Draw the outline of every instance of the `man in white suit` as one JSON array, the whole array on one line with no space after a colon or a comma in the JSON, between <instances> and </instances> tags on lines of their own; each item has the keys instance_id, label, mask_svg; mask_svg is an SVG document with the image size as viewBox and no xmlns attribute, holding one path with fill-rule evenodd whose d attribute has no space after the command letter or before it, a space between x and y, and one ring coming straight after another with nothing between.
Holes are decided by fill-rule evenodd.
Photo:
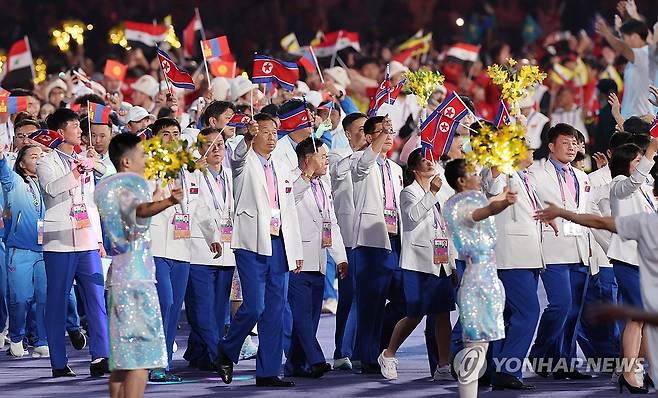
<instances>
[{"instance_id":1,"label":"man in white suit","mask_svg":"<svg viewBox=\"0 0 658 398\"><path fill-rule=\"evenodd\" d=\"M48 117L48 128L64 135L64 142L55 150L38 161L37 173L46 208L44 218L37 227L42 238L47 281L46 328L48 339L53 377L73 377L77 375L68 367L64 338L68 296L74 280L80 285L90 330L90 353L92 357L90 372L93 377L109 373L107 357L108 353L107 315L105 309L103 271L100 258L103 253L100 219L93 199L94 187L94 172L104 173L104 168L93 149L88 152L88 159L76 155L75 147L80 145L82 133L76 112L62 108Z\"/></svg>"},{"instance_id":2,"label":"man in white suit","mask_svg":"<svg viewBox=\"0 0 658 398\"><path fill-rule=\"evenodd\" d=\"M368 118L364 126L364 133L369 146L363 150L355 153L352 158L352 177L354 185L355 222L353 227L354 237L354 264L356 268L357 338L357 345L362 365L362 373L381 373L377 360L383 346L387 346L395 324L404 316L405 305L399 260L401 230L399 226L400 215L399 202L399 195L403 187L401 168L385 156L392 146L392 129L390 119L380 116Z\"/></svg>"},{"instance_id":3,"label":"man in white suit","mask_svg":"<svg viewBox=\"0 0 658 398\"><path fill-rule=\"evenodd\" d=\"M535 341L529 356L533 359L544 360L543 367L536 369L538 374L545 376L552 371L555 379L586 379L592 376L580 373L575 369L554 368L560 358L565 358L569 364L576 355L576 341L575 336L583 306L584 296L589 274L598 273L598 266L589 262L591 250L585 229L571 222L561 220L557 221L558 236L550 226L542 226L542 246L546 269L540 276L547 294L548 304L541 317ZM568 124L560 123L549 129L548 137L549 159L541 164L534 164L530 169L540 202L561 203L565 208L579 212L585 212L589 203L590 183L586 174L570 165L578 151L577 130ZM548 368L550 359L552 368Z\"/></svg>"},{"instance_id":4,"label":"man in white suit","mask_svg":"<svg viewBox=\"0 0 658 398\"><path fill-rule=\"evenodd\" d=\"M289 169L279 158L271 155L277 144L277 125L272 116L262 113L254 116L255 123L250 124L243 141L238 144L232 158L235 206L234 227L231 247L235 250L236 265L240 277L243 296L243 303L236 314L225 338L220 342L218 350L219 358L216 365L219 374L226 385L232 381L233 363L237 363L243 342L254 326L258 322L259 340L256 369L256 385L267 387L293 387L295 383L279 379L279 375L283 350L283 310L287 293L285 282L288 271L300 272L303 265L302 243L299 228L293 185L308 181L315 170L304 170L298 180L293 180Z\"/></svg>"},{"instance_id":5,"label":"man in white suit","mask_svg":"<svg viewBox=\"0 0 658 398\"><path fill-rule=\"evenodd\" d=\"M320 139L308 138L298 144L296 149L300 170L306 170L317 167L310 164L319 159L322 165L316 168L310 182L295 187L302 190L302 196L298 198L297 207L304 259L304 265L300 273L294 273L290 275L288 294L288 301L291 307L293 323L291 344L284 370L285 375L318 378L331 369L331 365L325 362L325 358L316 336L321 312L328 253L337 261L339 273L344 277L347 272L347 257L335 214L330 187L320 178L327 173L327 150Z\"/></svg>"},{"instance_id":6,"label":"man in white suit","mask_svg":"<svg viewBox=\"0 0 658 398\"><path fill-rule=\"evenodd\" d=\"M230 247L233 231L233 221L234 207L232 174L230 168L224 167L225 145L223 137L217 128L208 127L201 130L198 135L199 153L206 156L200 160L201 165L206 164L205 169L196 172L199 176L199 200L205 206L196 206L196 213L192 215L196 222L192 224L191 234L189 279L185 297L186 311L191 328L187 349L184 356L191 365L203 370L215 370L214 364L217 358L217 346L224 334L235 263L234 254ZM209 250L207 242L221 242L221 253L215 253ZM211 236L205 236L208 232L212 232ZM207 228L201 228L204 223Z\"/></svg>"},{"instance_id":7,"label":"man in white suit","mask_svg":"<svg viewBox=\"0 0 658 398\"><path fill-rule=\"evenodd\" d=\"M500 195L511 179L512 190L519 193L517 202L494 217L498 234L495 248L498 276L505 289L505 338L492 343L492 357L499 360L503 367L495 370L492 383L494 389L531 390L534 386L522 382L522 370L515 367L515 363L508 361L513 358L523 362L531 345L540 312L540 308L537 290L539 275L544 266L540 240L541 228L540 223L533 219L535 212L543 206L530 180L527 169L533 162L533 150L529 148L527 157L520 163L520 171L509 176L500 173L495 169L485 169L482 173L482 183L484 192L489 196Z\"/></svg>"},{"instance_id":8,"label":"man in white suit","mask_svg":"<svg viewBox=\"0 0 658 398\"><path fill-rule=\"evenodd\" d=\"M363 130L367 115L358 112L349 114L343 119L342 124L349 143L348 147L333 150L328 154L329 162L329 171L336 216L345 248L349 264L353 264L353 232L354 212L353 185L351 171L351 160L354 153L363 149L367 144ZM334 363L334 369L347 370L352 369L351 359L353 359L356 329L355 274L353 266L348 268L346 277L338 279L338 305L336 315Z\"/></svg>"}]
</instances>

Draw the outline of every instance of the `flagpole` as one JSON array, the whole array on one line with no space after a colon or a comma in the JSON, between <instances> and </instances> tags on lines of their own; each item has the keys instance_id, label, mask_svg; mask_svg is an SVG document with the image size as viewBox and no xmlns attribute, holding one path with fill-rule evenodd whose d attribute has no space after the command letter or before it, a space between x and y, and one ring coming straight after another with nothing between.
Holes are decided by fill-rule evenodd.
<instances>
[{"instance_id":1,"label":"flagpole","mask_svg":"<svg viewBox=\"0 0 658 398\"><path fill-rule=\"evenodd\" d=\"M88 126L89 142L89 146L92 146L91 126L90 104L90 102L88 99L87 104L87 112ZM86 149L89 150L89 148Z\"/></svg>"},{"instance_id":2,"label":"flagpole","mask_svg":"<svg viewBox=\"0 0 658 398\"><path fill-rule=\"evenodd\" d=\"M340 40L342 36L342 30L339 30L334 48L334 52L333 52L330 64L330 67L333 68L335 64L336 59L338 50L338 45Z\"/></svg>"},{"instance_id":3,"label":"flagpole","mask_svg":"<svg viewBox=\"0 0 658 398\"><path fill-rule=\"evenodd\" d=\"M253 118L254 114L253 99L253 85L250 89L250 106L252 118Z\"/></svg>"},{"instance_id":4,"label":"flagpole","mask_svg":"<svg viewBox=\"0 0 658 398\"><path fill-rule=\"evenodd\" d=\"M211 143L210 145L203 155L202 158L205 158L210 150L213 146L217 140L222 134L225 128L228 124L226 124L219 132L219 133Z\"/></svg>"},{"instance_id":5,"label":"flagpole","mask_svg":"<svg viewBox=\"0 0 658 398\"><path fill-rule=\"evenodd\" d=\"M389 82L390 85L390 63L387 63L386 70L385 80ZM390 104L390 93L391 89L389 85L387 96L387 103Z\"/></svg>"},{"instance_id":6,"label":"flagpole","mask_svg":"<svg viewBox=\"0 0 658 398\"><path fill-rule=\"evenodd\" d=\"M305 111L306 113L310 124L311 122L311 127L312 131L310 135L310 137L312 140L313 148L315 153L317 153L317 148L315 143L315 139L313 129L313 124L311 121L311 116L308 110L306 101L305 96L306 95L303 95L303 99Z\"/></svg>"},{"instance_id":7,"label":"flagpole","mask_svg":"<svg viewBox=\"0 0 658 398\"><path fill-rule=\"evenodd\" d=\"M210 86L211 82L209 71L207 63L207 58L206 60L205 52L203 49L203 40L200 41L200 42L205 70L206 74L207 82L208 89L210 90Z\"/></svg>"},{"instance_id":8,"label":"flagpole","mask_svg":"<svg viewBox=\"0 0 658 398\"><path fill-rule=\"evenodd\" d=\"M201 26L201 34L202 40L206 40L205 32L203 26L203 25L198 7L195 7L195 14L197 17Z\"/></svg>"},{"instance_id":9,"label":"flagpole","mask_svg":"<svg viewBox=\"0 0 658 398\"><path fill-rule=\"evenodd\" d=\"M32 75L32 78L34 81L35 77L34 61L33 59L29 42L29 39L27 35L25 35L24 38L26 45L28 51L32 60L31 64L30 62L30 67ZM7 67L4 69L6 70L9 68Z\"/></svg>"},{"instance_id":10,"label":"flagpole","mask_svg":"<svg viewBox=\"0 0 658 398\"><path fill-rule=\"evenodd\" d=\"M309 50L312 56L322 84L324 85L324 80L320 66L316 56L312 47L312 46L309 45Z\"/></svg>"}]
</instances>

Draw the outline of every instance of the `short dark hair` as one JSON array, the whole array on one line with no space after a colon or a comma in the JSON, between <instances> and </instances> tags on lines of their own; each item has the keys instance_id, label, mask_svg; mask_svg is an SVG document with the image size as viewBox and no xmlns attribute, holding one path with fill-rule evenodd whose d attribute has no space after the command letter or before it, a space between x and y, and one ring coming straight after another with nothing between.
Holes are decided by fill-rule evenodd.
<instances>
[{"instance_id":1,"label":"short dark hair","mask_svg":"<svg viewBox=\"0 0 658 398\"><path fill-rule=\"evenodd\" d=\"M11 90L10 91L10 96L26 96L37 97L34 91L22 88L15 88Z\"/></svg>"},{"instance_id":2,"label":"short dark hair","mask_svg":"<svg viewBox=\"0 0 658 398\"><path fill-rule=\"evenodd\" d=\"M586 141L584 134L580 131L581 130L576 129L576 138L579 144L585 143Z\"/></svg>"},{"instance_id":3,"label":"short dark hair","mask_svg":"<svg viewBox=\"0 0 658 398\"><path fill-rule=\"evenodd\" d=\"M642 153L646 152L647 149L651 141L651 137L649 135L639 134L632 134L628 142L636 145L641 149Z\"/></svg>"},{"instance_id":4,"label":"short dark hair","mask_svg":"<svg viewBox=\"0 0 658 398\"><path fill-rule=\"evenodd\" d=\"M232 103L227 101L212 101L205 109L202 115L201 121L203 126L209 126L210 117L217 118L221 115L228 109L235 111L235 109Z\"/></svg>"},{"instance_id":5,"label":"short dark hair","mask_svg":"<svg viewBox=\"0 0 658 398\"><path fill-rule=\"evenodd\" d=\"M555 143L559 136L565 136L574 138L578 140L578 131L572 126L568 124L564 123L559 123L554 126L550 128L547 134L548 143Z\"/></svg>"},{"instance_id":6,"label":"short dark hair","mask_svg":"<svg viewBox=\"0 0 658 398\"><path fill-rule=\"evenodd\" d=\"M268 104L261 109L261 113L266 113L274 117L278 117L279 111L279 107L275 104Z\"/></svg>"},{"instance_id":7,"label":"short dark hair","mask_svg":"<svg viewBox=\"0 0 658 398\"><path fill-rule=\"evenodd\" d=\"M647 122L638 116L632 116L624 121L623 126L624 131L633 134L649 134L651 127L651 123Z\"/></svg>"},{"instance_id":8,"label":"short dark hair","mask_svg":"<svg viewBox=\"0 0 658 398\"><path fill-rule=\"evenodd\" d=\"M473 114L475 114L475 106L472 100L469 96L463 95L459 95L459 97L466 106L470 111Z\"/></svg>"},{"instance_id":9,"label":"short dark hair","mask_svg":"<svg viewBox=\"0 0 658 398\"><path fill-rule=\"evenodd\" d=\"M376 124L382 123L385 118L384 116L375 116L367 119L364 125L364 134L368 135L374 133Z\"/></svg>"},{"instance_id":10,"label":"short dark hair","mask_svg":"<svg viewBox=\"0 0 658 398\"><path fill-rule=\"evenodd\" d=\"M33 119L33 115L26 111L20 111L22 112L18 112L14 117L14 125L15 125L19 122L26 119Z\"/></svg>"},{"instance_id":11,"label":"short dark hair","mask_svg":"<svg viewBox=\"0 0 658 398\"><path fill-rule=\"evenodd\" d=\"M622 145L614 150L610 161L609 166L612 179L619 175L630 176L629 172L630 164L638 155L642 154L642 149L638 146L632 143L629 143Z\"/></svg>"},{"instance_id":12,"label":"short dark hair","mask_svg":"<svg viewBox=\"0 0 658 398\"><path fill-rule=\"evenodd\" d=\"M154 135L158 135L161 130L165 128L173 126L177 127L178 131L180 132L181 130L180 125L176 119L172 118L160 118L155 121L151 127L151 129Z\"/></svg>"},{"instance_id":13,"label":"short dark hair","mask_svg":"<svg viewBox=\"0 0 658 398\"><path fill-rule=\"evenodd\" d=\"M80 125L81 129L83 132L83 134L89 134L89 126L88 117L86 116L81 119L80 120ZM108 123L93 123L92 121L91 125L102 125L107 126L111 129L112 129L113 123L112 118L108 118Z\"/></svg>"},{"instance_id":14,"label":"short dark hair","mask_svg":"<svg viewBox=\"0 0 658 398\"><path fill-rule=\"evenodd\" d=\"M271 115L267 113L266 113L261 112L253 116L253 120L257 122L266 121L270 121L275 124L276 127L277 123L274 116Z\"/></svg>"},{"instance_id":15,"label":"short dark hair","mask_svg":"<svg viewBox=\"0 0 658 398\"><path fill-rule=\"evenodd\" d=\"M629 142L631 136L632 135L626 132L616 132L610 137L609 144L609 149L614 149Z\"/></svg>"},{"instance_id":16,"label":"short dark hair","mask_svg":"<svg viewBox=\"0 0 658 398\"><path fill-rule=\"evenodd\" d=\"M467 174L466 169L466 161L463 159L455 159L450 161L446 164L444 173L447 183L456 191L458 191L458 179L466 177Z\"/></svg>"},{"instance_id":17,"label":"short dark hair","mask_svg":"<svg viewBox=\"0 0 658 398\"><path fill-rule=\"evenodd\" d=\"M645 22L639 20L633 19L629 19L621 25L620 30L621 35L631 35L635 33L639 35L642 40L646 41L649 31L647 26Z\"/></svg>"},{"instance_id":18,"label":"short dark hair","mask_svg":"<svg viewBox=\"0 0 658 398\"><path fill-rule=\"evenodd\" d=\"M87 106L88 102L101 104L102 105L106 105L104 99L100 96L96 94L90 93L91 94L86 94L78 97L74 100L74 104L78 104L80 105Z\"/></svg>"},{"instance_id":19,"label":"short dark hair","mask_svg":"<svg viewBox=\"0 0 658 398\"><path fill-rule=\"evenodd\" d=\"M202 143L199 139L200 136L205 137L206 137L211 134L218 133L222 133L222 139L223 137L224 139L223 134L219 129L211 127L205 127L199 131L197 138L197 143L199 147L200 147Z\"/></svg>"},{"instance_id":20,"label":"short dark hair","mask_svg":"<svg viewBox=\"0 0 658 398\"><path fill-rule=\"evenodd\" d=\"M379 61L379 60L373 57L364 56L356 60L355 65L356 69L360 69L369 64L374 64L379 67L380 66Z\"/></svg>"},{"instance_id":21,"label":"short dark hair","mask_svg":"<svg viewBox=\"0 0 658 398\"><path fill-rule=\"evenodd\" d=\"M68 108L58 108L51 114L47 117L46 121L49 129L57 131L57 130L62 128L70 121L78 121L78 115L72 110Z\"/></svg>"},{"instance_id":22,"label":"short dark hair","mask_svg":"<svg viewBox=\"0 0 658 398\"><path fill-rule=\"evenodd\" d=\"M355 112L347 115L346 115L342 121L342 126L345 131L349 128L352 123L359 119L363 118L367 118L368 117L364 114L360 112Z\"/></svg>"},{"instance_id":23,"label":"short dark hair","mask_svg":"<svg viewBox=\"0 0 658 398\"><path fill-rule=\"evenodd\" d=\"M617 85L615 81L611 79L600 79L597 83L596 87L602 95L603 94L608 95L611 93L617 93L618 89Z\"/></svg>"},{"instance_id":24,"label":"short dark hair","mask_svg":"<svg viewBox=\"0 0 658 398\"><path fill-rule=\"evenodd\" d=\"M126 154L134 149L141 143L141 139L137 135L124 133L114 136L110 141L108 150L110 159L117 171L121 171L121 161L126 155Z\"/></svg>"},{"instance_id":25,"label":"short dark hair","mask_svg":"<svg viewBox=\"0 0 658 398\"><path fill-rule=\"evenodd\" d=\"M579 162L585 160L585 156L582 152L578 151L577 150L576 155L573 161L574 162Z\"/></svg>"},{"instance_id":26,"label":"short dark hair","mask_svg":"<svg viewBox=\"0 0 658 398\"><path fill-rule=\"evenodd\" d=\"M304 104L304 101L294 98L296 99L291 99L285 102L279 106L278 113L280 115L284 115L298 108ZM306 108L308 109L308 102Z\"/></svg>"},{"instance_id":27,"label":"short dark hair","mask_svg":"<svg viewBox=\"0 0 658 398\"><path fill-rule=\"evenodd\" d=\"M41 126L37 120L26 118L24 118L14 124L14 129L18 129L22 127L30 125L35 127L40 130Z\"/></svg>"},{"instance_id":28,"label":"short dark hair","mask_svg":"<svg viewBox=\"0 0 658 398\"><path fill-rule=\"evenodd\" d=\"M323 145L323 141L319 139L311 138L313 137L308 137L297 144L295 151L299 160L304 159L307 155L315 153L315 149L320 147Z\"/></svg>"}]
</instances>

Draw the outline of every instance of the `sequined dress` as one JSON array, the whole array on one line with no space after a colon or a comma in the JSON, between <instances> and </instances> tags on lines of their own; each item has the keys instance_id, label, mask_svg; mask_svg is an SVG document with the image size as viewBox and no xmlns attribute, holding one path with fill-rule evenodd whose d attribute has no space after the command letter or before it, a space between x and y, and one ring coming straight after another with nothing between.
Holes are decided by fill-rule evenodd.
<instances>
[{"instance_id":1,"label":"sequined dress","mask_svg":"<svg viewBox=\"0 0 658 398\"><path fill-rule=\"evenodd\" d=\"M110 354L109 363L110 370L119 370L162 368L167 366L167 357L163 327L156 286L154 261L150 249L150 236L148 230L150 219L140 219L136 217L136 208L139 204L151 201L151 195L147 183L141 176L131 173L119 173L101 181L95 191L95 200L104 226L104 230L111 243L112 262L105 285L109 292L108 308L109 324Z\"/></svg>"},{"instance_id":2,"label":"sequined dress","mask_svg":"<svg viewBox=\"0 0 658 398\"><path fill-rule=\"evenodd\" d=\"M489 204L486 198L482 193L475 191L466 191L453 195L446 203L443 209L443 214L457 250L462 258L466 260L467 265L461 280L460 288L458 294L458 302L464 342L482 342L498 340L504 338L504 323L503 314L505 299L504 287L498 278L494 254L494 248L496 241L496 230L494 222L491 217L479 222L474 222L472 218L473 211Z\"/></svg>"}]
</instances>

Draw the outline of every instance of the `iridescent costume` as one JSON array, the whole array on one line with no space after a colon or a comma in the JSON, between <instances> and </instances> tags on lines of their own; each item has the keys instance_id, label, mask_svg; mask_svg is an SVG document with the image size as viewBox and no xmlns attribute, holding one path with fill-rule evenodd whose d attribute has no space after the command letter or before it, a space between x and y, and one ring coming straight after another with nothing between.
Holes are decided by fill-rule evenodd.
<instances>
[{"instance_id":1,"label":"iridescent costume","mask_svg":"<svg viewBox=\"0 0 658 398\"><path fill-rule=\"evenodd\" d=\"M104 231L111 243L112 262L105 286L109 291L108 307L110 350L109 366L111 370L117 369L121 370L163 368L168 365L164 334L157 292L155 284L155 267L150 248L150 236L147 230L151 219L137 219L136 208L139 204L151 201L151 195L147 183L141 176L131 173L118 173L100 182L95 191L95 199L104 227Z\"/></svg>"},{"instance_id":2,"label":"iridescent costume","mask_svg":"<svg viewBox=\"0 0 658 398\"><path fill-rule=\"evenodd\" d=\"M474 210L487 206L488 202L486 198L482 193L475 191L467 191L453 195L446 203L443 209L443 214L454 241L455 246L460 255L467 263L462 279L458 295L458 302L464 342L484 342L498 340L504 338L504 326L503 313L505 301L504 287L498 278L494 254L494 248L496 241L496 229L492 217L479 222L473 222L472 215Z\"/></svg>"}]
</instances>

